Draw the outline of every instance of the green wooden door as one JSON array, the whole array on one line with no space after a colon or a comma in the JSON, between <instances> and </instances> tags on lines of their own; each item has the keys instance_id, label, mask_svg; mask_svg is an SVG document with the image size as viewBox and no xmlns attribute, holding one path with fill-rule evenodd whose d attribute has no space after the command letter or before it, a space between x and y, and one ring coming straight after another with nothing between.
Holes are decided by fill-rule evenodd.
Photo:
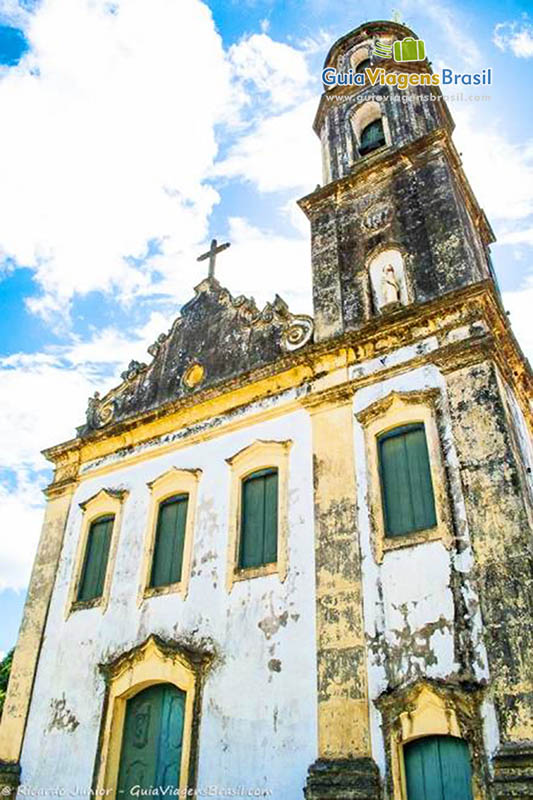
<instances>
[{"instance_id":1,"label":"green wooden door","mask_svg":"<svg viewBox=\"0 0 533 800\"><path fill-rule=\"evenodd\" d=\"M472 780L469 750L465 741L456 737L442 736L433 736L416 740L404 746L404 754L408 800L472 800Z\"/></svg>"},{"instance_id":2,"label":"green wooden door","mask_svg":"<svg viewBox=\"0 0 533 800\"><path fill-rule=\"evenodd\" d=\"M130 796L130 791L135 785L145 789L157 787L170 787L166 794L171 795L173 789L179 789L183 734L185 699L185 693L170 684L157 684L138 693L127 702L122 744L117 796Z\"/></svg>"}]
</instances>

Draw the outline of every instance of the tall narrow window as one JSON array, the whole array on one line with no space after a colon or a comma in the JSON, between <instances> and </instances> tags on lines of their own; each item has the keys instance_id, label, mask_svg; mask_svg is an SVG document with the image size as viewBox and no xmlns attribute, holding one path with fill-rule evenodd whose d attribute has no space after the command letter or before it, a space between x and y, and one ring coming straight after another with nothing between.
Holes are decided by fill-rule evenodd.
<instances>
[{"instance_id":1,"label":"tall narrow window","mask_svg":"<svg viewBox=\"0 0 533 800\"><path fill-rule=\"evenodd\" d=\"M239 568L246 568L257 567L277 562L278 526L278 470L273 468L258 470L245 478L242 483L241 528L239 559Z\"/></svg>"},{"instance_id":2,"label":"tall narrow window","mask_svg":"<svg viewBox=\"0 0 533 800\"><path fill-rule=\"evenodd\" d=\"M152 567L150 586L158 587L180 582L182 574L183 557L188 503L188 494L181 494L169 498L163 501L159 506Z\"/></svg>"},{"instance_id":3,"label":"tall narrow window","mask_svg":"<svg viewBox=\"0 0 533 800\"><path fill-rule=\"evenodd\" d=\"M385 137L382 120L380 119L376 119L368 124L361 132L359 150L361 156L365 155L385 144Z\"/></svg>"},{"instance_id":4,"label":"tall narrow window","mask_svg":"<svg viewBox=\"0 0 533 800\"><path fill-rule=\"evenodd\" d=\"M91 524L88 535L83 566L77 600L82 601L88 601L101 597L103 593L108 561L111 537L114 520L113 514L97 518Z\"/></svg>"},{"instance_id":5,"label":"tall narrow window","mask_svg":"<svg viewBox=\"0 0 533 800\"><path fill-rule=\"evenodd\" d=\"M434 527L437 523L432 481L424 423L415 423L392 429L378 437L378 445L382 498L386 536L397 536Z\"/></svg>"},{"instance_id":6,"label":"tall narrow window","mask_svg":"<svg viewBox=\"0 0 533 800\"><path fill-rule=\"evenodd\" d=\"M405 768L408 800L468 800L472 800L472 777L469 751L467 743L461 739L449 736L431 736L418 739L404 746Z\"/></svg>"}]
</instances>

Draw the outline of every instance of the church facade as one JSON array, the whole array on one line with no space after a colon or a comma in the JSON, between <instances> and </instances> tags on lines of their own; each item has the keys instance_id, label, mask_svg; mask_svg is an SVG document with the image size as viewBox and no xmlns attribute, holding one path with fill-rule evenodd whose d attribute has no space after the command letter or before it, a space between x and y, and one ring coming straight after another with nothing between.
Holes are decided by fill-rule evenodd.
<instances>
[{"instance_id":1,"label":"church facade","mask_svg":"<svg viewBox=\"0 0 533 800\"><path fill-rule=\"evenodd\" d=\"M531 374L504 313L490 260L491 229L468 184L452 139L453 121L437 87L422 84L402 93L394 86L329 87L321 98L314 125L323 151L323 185L299 202L311 225L314 317L294 314L279 296L261 311L247 297L233 297L210 272L170 328L149 348L150 364L131 362L116 390L90 398L86 421L73 439L45 451L55 468L0 728L0 782L7 791L125 796L248 796L316 800L476 800L533 798L533 675ZM373 45L416 36L397 22L370 22L335 42L325 62L339 71L363 70L375 60ZM405 63L401 69L422 75L431 72L427 60Z\"/></svg>"}]
</instances>

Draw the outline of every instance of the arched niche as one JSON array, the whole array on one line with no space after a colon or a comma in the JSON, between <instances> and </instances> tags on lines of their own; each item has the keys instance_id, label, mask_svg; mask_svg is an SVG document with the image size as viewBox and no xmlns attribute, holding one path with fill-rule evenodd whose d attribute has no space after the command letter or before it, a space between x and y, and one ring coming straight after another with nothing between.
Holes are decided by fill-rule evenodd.
<instances>
[{"instance_id":1,"label":"arched niche","mask_svg":"<svg viewBox=\"0 0 533 800\"><path fill-rule=\"evenodd\" d=\"M397 309L401 306L408 305L410 301L409 291L403 255L398 248L390 248L381 251L372 258L368 267L373 306L376 312L383 313Z\"/></svg>"},{"instance_id":2,"label":"arched niche","mask_svg":"<svg viewBox=\"0 0 533 800\"><path fill-rule=\"evenodd\" d=\"M387 118L382 112L380 105L376 100L369 100L358 107L350 114L350 124L358 156L362 156L360 150L365 130L374 123L381 123L384 139L383 144L389 146L391 143L390 131Z\"/></svg>"},{"instance_id":3,"label":"arched niche","mask_svg":"<svg viewBox=\"0 0 533 800\"><path fill-rule=\"evenodd\" d=\"M350 66L355 72L360 64L365 61L369 60L371 56L371 50L369 45L358 46L358 47L354 49L350 55Z\"/></svg>"}]
</instances>

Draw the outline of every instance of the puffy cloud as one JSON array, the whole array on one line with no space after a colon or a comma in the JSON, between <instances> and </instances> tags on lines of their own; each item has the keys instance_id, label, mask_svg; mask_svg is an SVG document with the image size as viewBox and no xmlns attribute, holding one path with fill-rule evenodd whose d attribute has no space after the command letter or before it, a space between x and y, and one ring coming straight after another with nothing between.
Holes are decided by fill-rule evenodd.
<instances>
[{"instance_id":1,"label":"puffy cloud","mask_svg":"<svg viewBox=\"0 0 533 800\"><path fill-rule=\"evenodd\" d=\"M158 312L154 312L146 324L134 335L128 335L113 328L103 329L86 342L73 337L69 344L33 354L16 354L0 359L0 402L3 412L0 418L0 439L3 443L0 469L11 469L22 475L25 470L41 471L48 464L40 454L41 449L73 437L76 425L82 424L88 396L96 390L106 391L120 380L119 375L131 358L147 360L146 349L159 333L168 328L171 321Z\"/></svg>"},{"instance_id":2,"label":"puffy cloud","mask_svg":"<svg viewBox=\"0 0 533 800\"><path fill-rule=\"evenodd\" d=\"M0 562L0 591L10 588L17 590L27 587L31 570L33 555L37 546L43 517L44 499L36 489L35 482L28 473L21 478L16 489L0 484L0 503L2 507L2 523L4 531L9 531L12 535L3 537L2 546L2 558Z\"/></svg>"},{"instance_id":3,"label":"puffy cloud","mask_svg":"<svg viewBox=\"0 0 533 800\"><path fill-rule=\"evenodd\" d=\"M224 273L219 280L234 293L241 293L254 297L259 307L272 300L277 292L289 303L292 312L311 312L311 281L309 236L295 236L291 238L269 231L262 230L248 223L243 217L230 218L230 237L233 244L225 260Z\"/></svg>"},{"instance_id":4,"label":"puffy cloud","mask_svg":"<svg viewBox=\"0 0 533 800\"><path fill-rule=\"evenodd\" d=\"M46 296L32 305L34 310L48 312L63 308L75 292L85 293L95 289L112 290L117 299L129 299L148 288L153 278L151 262L135 263L127 257L145 258L150 240L163 240L175 251L181 252L205 236L208 217L219 195L204 181L217 152L214 129L230 96L230 70L208 7L197 0L152 0L148 14L144 0L119 0L111 5L103 0L44 0L27 20L26 34L32 49L19 66L5 71L0 81L0 102L7 125L2 126L0 154L0 253L34 269Z\"/></svg>"},{"instance_id":5,"label":"puffy cloud","mask_svg":"<svg viewBox=\"0 0 533 800\"><path fill-rule=\"evenodd\" d=\"M278 110L285 108L297 102L311 83L312 77L309 72L304 52L281 42L276 42L263 32L245 37L238 43L230 47L228 55L233 68L234 76L255 93L259 92L269 103L269 109Z\"/></svg>"},{"instance_id":6,"label":"puffy cloud","mask_svg":"<svg viewBox=\"0 0 533 800\"><path fill-rule=\"evenodd\" d=\"M259 120L250 131L241 136L230 149L225 159L218 163L213 170L214 175L252 182L260 192L273 192L283 190L298 190L303 193L312 191L320 177L320 143L311 128L317 105L317 98L311 98L282 113L269 116Z\"/></svg>"},{"instance_id":7,"label":"puffy cloud","mask_svg":"<svg viewBox=\"0 0 533 800\"><path fill-rule=\"evenodd\" d=\"M533 306L533 277L530 277L521 289L503 293L503 300L505 307L510 313L510 319L512 326L514 332L524 353L531 363L533 363L533 327L531 324L531 310Z\"/></svg>"},{"instance_id":8,"label":"puffy cloud","mask_svg":"<svg viewBox=\"0 0 533 800\"><path fill-rule=\"evenodd\" d=\"M453 107L453 113L456 123L455 142L462 154L465 170L475 192L489 219L506 220L520 220L533 213L533 140L528 143L513 143L505 135L496 119L492 125L479 125L474 111Z\"/></svg>"},{"instance_id":9,"label":"puffy cloud","mask_svg":"<svg viewBox=\"0 0 533 800\"><path fill-rule=\"evenodd\" d=\"M533 58L533 25L525 20L520 22L518 21L499 23L494 27L493 40L494 44L502 51L510 50L517 58Z\"/></svg>"}]
</instances>

